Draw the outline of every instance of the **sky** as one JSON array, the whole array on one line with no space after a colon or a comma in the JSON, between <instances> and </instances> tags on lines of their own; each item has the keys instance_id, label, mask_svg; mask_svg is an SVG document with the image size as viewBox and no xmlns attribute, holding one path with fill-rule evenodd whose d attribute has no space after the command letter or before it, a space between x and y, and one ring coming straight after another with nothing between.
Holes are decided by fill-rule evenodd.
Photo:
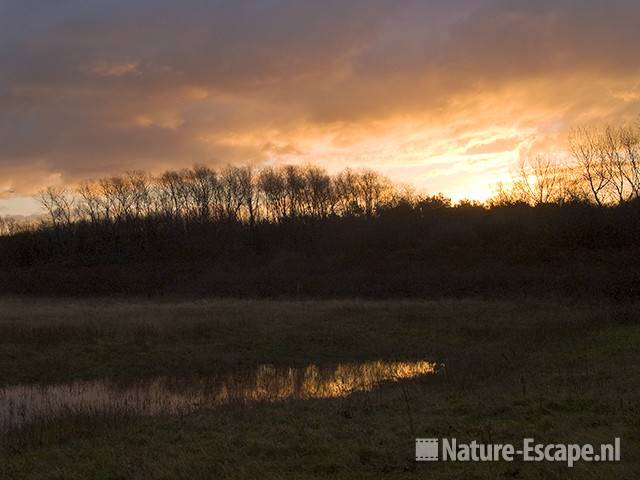
<instances>
[{"instance_id":1,"label":"sky","mask_svg":"<svg viewBox=\"0 0 640 480\"><path fill-rule=\"evenodd\" d=\"M333 173L345 167L374 168L397 182L408 183L420 191L481 200L491 195L498 181L506 181L522 156L543 152L563 154L568 130L576 126L636 121L640 112L640 2L608 0L449 0L0 0L0 214L32 214L38 207L30 197L41 188L139 169L154 172L203 164L215 167L230 164L319 164Z\"/></svg>"}]
</instances>

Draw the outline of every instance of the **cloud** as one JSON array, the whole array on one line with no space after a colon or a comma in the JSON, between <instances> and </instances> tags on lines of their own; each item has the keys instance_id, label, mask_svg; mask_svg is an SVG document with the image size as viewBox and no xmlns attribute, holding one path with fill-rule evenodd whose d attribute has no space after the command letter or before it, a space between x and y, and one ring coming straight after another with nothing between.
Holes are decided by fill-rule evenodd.
<instances>
[{"instance_id":1,"label":"cloud","mask_svg":"<svg viewBox=\"0 0 640 480\"><path fill-rule=\"evenodd\" d=\"M470 1L368 0L340 1L268 0L254 1L156 0L2 0L0 10L0 179L24 196L55 178L63 182L140 167L153 171L204 162L215 165L238 162L313 161L335 168L354 164L382 169L401 181L419 179L430 190L452 189L454 180L469 190L507 173L523 138L541 148L560 148L565 130L574 124L599 121L625 121L640 113L640 32L635 21L640 15L640 5L630 1L512 1L492 0ZM491 167L470 167L468 156L494 155Z\"/></svg>"},{"instance_id":2,"label":"cloud","mask_svg":"<svg viewBox=\"0 0 640 480\"><path fill-rule=\"evenodd\" d=\"M518 137L509 137L505 138L499 138L489 142L483 143L478 143L471 146L465 150L465 154L469 155L473 155L493 153L498 153L508 151L512 151L518 147L521 143L522 139Z\"/></svg>"},{"instance_id":3,"label":"cloud","mask_svg":"<svg viewBox=\"0 0 640 480\"><path fill-rule=\"evenodd\" d=\"M103 60L96 63L90 70L93 73L98 76L107 77L113 76L118 77L128 75L132 75L138 73L138 62L108 62Z\"/></svg>"}]
</instances>

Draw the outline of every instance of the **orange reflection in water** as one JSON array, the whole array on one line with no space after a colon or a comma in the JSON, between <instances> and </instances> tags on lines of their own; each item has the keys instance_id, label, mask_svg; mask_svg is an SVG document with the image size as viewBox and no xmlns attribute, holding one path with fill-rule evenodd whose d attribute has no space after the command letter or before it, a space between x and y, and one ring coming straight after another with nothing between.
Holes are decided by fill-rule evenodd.
<instances>
[{"instance_id":1,"label":"orange reflection in water","mask_svg":"<svg viewBox=\"0 0 640 480\"><path fill-rule=\"evenodd\" d=\"M259 366L254 372L242 372L216 378L196 379L174 379L163 377L143 381L124 387L109 381L93 381L54 385L23 385L11 386L0 389L0 431L10 431L35 422L47 422L61 417L77 415L178 415L226 404L286 400L342 397L358 391L371 391L383 382L396 381L432 374L436 371L436 364L424 361L410 362L392 362L377 361L361 363L343 363L331 368L320 368L312 364L304 368L278 368L268 365Z\"/></svg>"}]
</instances>

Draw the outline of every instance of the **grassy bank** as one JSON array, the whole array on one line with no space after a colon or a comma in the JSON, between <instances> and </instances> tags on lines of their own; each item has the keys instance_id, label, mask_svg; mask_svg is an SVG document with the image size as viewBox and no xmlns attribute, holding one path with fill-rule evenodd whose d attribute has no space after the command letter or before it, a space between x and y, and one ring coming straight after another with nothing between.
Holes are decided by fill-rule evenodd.
<instances>
[{"instance_id":1,"label":"grassy bank","mask_svg":"<svg viewBox=\"0 0 640 480\"><path fill-rule=\"evenodd\" d=\"M68 382L74 380L109 379L124 383L157 376L208 376L269 363L279 366L331 365L341 362L428 359L446 364L443 373L406 382L385 384L381 389L344 398L296 401L249 406L232 405L179 417L121 418L97 417L73 418L47 426L4 435L0 468L1 478L255 478L378 477L384 474L400 478L566 478L633 477L640 469L640 420L640 305L466 300L420 301L206 301L185 303L101 300L37 300L5 299L0 302L0 385ZM524 436L545 442L604 443L622 436L621 464L580 464L570 470L562 464L493 463L489 464L416 464L412 459L415 436L519 443Z\"/></svg>"}]
</instances>

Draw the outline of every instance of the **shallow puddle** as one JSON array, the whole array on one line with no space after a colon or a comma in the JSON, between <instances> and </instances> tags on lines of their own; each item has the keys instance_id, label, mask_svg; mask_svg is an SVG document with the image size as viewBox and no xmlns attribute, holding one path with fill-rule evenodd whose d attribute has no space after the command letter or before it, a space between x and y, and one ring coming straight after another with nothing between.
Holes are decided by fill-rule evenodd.
<instances>
[{"instance_id":1,"label":"shallow puddle","mask_svg":"<svg viewBox=\"0 0 640 480\"><path fill-rule=\"evenodd\" d=\"M195 379L173 379L163 377L122 386L109 381L94 381L52 385L17 385L0 389L0 431L16 430L25 425L75 415L156 415L163 414L178 415L226 404L277 401L293 399L333 398L345 396L358 391L370 391L384 382L392 382L432 374L436 371L436 364L424 361L412 362L389 362L378 361L362 363L343 363L331 368L320 368L312 364L304 368L277 368L267 365L260 366L255 371L232 374L215 378Z\"/></svg>"}]
</instances>

